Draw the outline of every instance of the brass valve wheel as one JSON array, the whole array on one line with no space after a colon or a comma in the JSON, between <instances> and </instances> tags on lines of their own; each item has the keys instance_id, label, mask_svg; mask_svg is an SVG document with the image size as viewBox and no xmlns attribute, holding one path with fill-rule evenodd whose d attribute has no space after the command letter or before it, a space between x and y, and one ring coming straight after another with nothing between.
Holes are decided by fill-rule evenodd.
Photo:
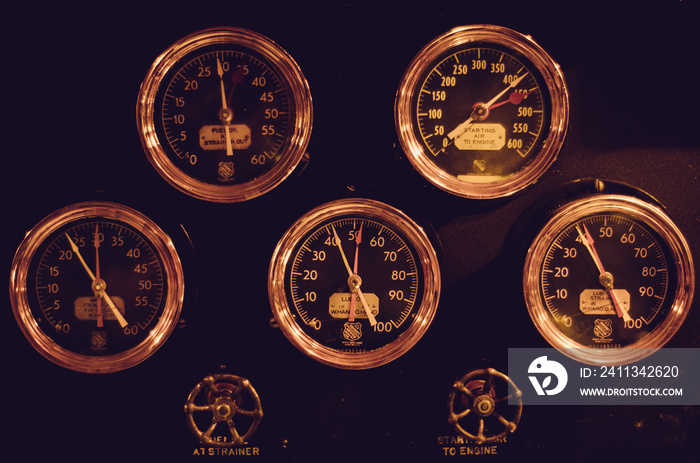
<instances>
[{"instance_id":1,"label":"brass valve wheel","mask_svg":"<svg viewBox=\"0 0 700 463\"><path fill-rule=\"evenodd\" d=\"M229 374L214 374L206 377L191 390L184 408L188 425L192 432L202 444L218 447L235 447L245 445L258 427L263 416L260 399L256 391L247 379Z\"/></svg>"},{"instance_id":2,"label":"brass valve wheel","mask_svg":"<svg viewBox=\"0 0 700 463\"><path fill-rule=\"evenodd\" d=\"M478 444L497 442L516 430L522 413L522 394L509 377L491 368L471 371L455 382L449 395L448 410L448 422L453 425L457 432ZM517 403L513 405L508 404L510 398L515 398ZM476 429L476 433L471 433L465 429Z\"/></svg>"}]
</instances>

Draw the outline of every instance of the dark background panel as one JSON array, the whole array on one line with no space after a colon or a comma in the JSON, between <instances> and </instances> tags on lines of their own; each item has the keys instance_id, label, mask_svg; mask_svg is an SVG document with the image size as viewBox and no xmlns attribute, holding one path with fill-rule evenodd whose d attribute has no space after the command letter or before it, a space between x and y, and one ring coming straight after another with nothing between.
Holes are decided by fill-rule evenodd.
<instances>
[{"instance_id":1,"label":"dark background panel","mask_svg":"<svg viewBox=\"0 0 700 463\"><path fill-rule=\"evenodd\" d=\"M142 364L121 373L99 376L64 371L38 355L20 334L7 298L2 313L4 421L3 444L33 458L65 456L80 461L111 457L187 459L201 448L186 426L183 406L189 392L205 375L222 371L249 378L260 395L265 416L249 447L259 449L262 461L441 461L455 431L447 422L447 400L453 380L473 369L490 365L506 373L507 347L547 347L527 315L520 279L522 251L539 223L529 215L540 201L555 198L566 184L579 179L598 178L627 183L653 196L664 206L686 236L696 262L700 245L698 107L698 4L693 1L656 0L649 2L399 2L343 1L289 2L168 2L14 5L3 16L3 204L3 257L7 270L26 231L50 212L74 202L99 199L121 202L148 214L172 236L186 261L187 300L180 325L162 349ZM268 195L241 204L209 204L188 197L172 189L149 165L136 133L135 106L140 83L155 57L176 39L200 29L220 25L245 27L267 35L294 56L309 81L314 103L314 130L309 163ZM553 167L535 184L513 198L482 203L457 198L435 189L414 172L398 147L393 118L394 94L406 65L424 44L456 25L494 23L532 36L562 67L570 93L571 113L567 138ZM408 353L389 365L366 371L343 371L320 365L299 353L270 322L266 269L277 241L297 217L325 201L355 196L384 200L409 214L427 228L442 256L443 291L437 317L423 339ZM697 407L525 407L519 429L485 459L511 461L527 457L544 461L697 461L700 412ZM687 320L670 345L700 348L700 319L696 301Z\"/></svg>"}]
</instances>

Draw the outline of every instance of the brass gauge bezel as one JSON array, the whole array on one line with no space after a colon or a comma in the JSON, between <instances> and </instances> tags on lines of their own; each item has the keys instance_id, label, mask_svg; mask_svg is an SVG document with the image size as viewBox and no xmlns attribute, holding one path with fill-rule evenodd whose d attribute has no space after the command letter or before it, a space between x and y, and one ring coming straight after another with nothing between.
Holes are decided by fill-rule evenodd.
<instances>
[{"instance_id":1,"label":"brass gauge bezel","mask_svg":"<svg viewBox=\"0 0 700 463\"><path fill-rule=\"evenodd\" d=\"M294 59L279 45L264 35L243 28L227 27L217 27L193 33L174 43L158 56L148 71L141 85L136 108L138 134L148 159L158 173L175 188L193 197L210 202L230 203L244 201L263 195L278 186L293 172L304 156L310 140L313 121L313 106L308 82ZM289 108L288 134L275 155L280 158L271 168L258 177L242 183L215 184L196 179L178 167L172 159L168 140L160 140L155 124L161 124L160 109L155 107L157 96L162 87L169 85L164 79L173 71L187 64L181 61L190 54L211 46L230 46L243 47L260 55L279 78L286 90Z\"/></svg>"},{"instance_id":2,"label":"brass gauge bezel","mask_svg":"<svg viewBox=\"0 0 700 463\"><path fill-rule=\"evenodd\" d=\"M15 318L22 332L32 346L47 359L64 368L85 373L111 373L127 369L144 361L156 352L165 342L177 324L184 300L184 274L179 256L171 239L157 224L141 213L121 204L106 202L84 202L69 205L47 216L29 231L16 252L11 268L10 279L10 298ZM124 351L112 355L100 356L90 356L75 352L59 345L41 329L33 311L28 293L28 284L32 263L46 241L63 227L85 219L94 220L112 220L140 233L161 260L164 281L168 289L161 303L163 309L159 318L146 337L138 344Z\"/></svg>"},{"instance_id":3,"label":"brass gauge bezel","mask_svg":"<svg viewBox=\"0 0 700 463\"><path fill-rule=\"evenodd\" d=\"M470 25L455 28L434 39L418 52L403 74L395 99L394 116L398 139L404 153L416 171L438 188L460 197L483 200L509 196L523 189L541 177L554 162L562 146L568 126L569 112L568 90L560 67L543 48L530 37L505 27L490 25ZM548 131L540 150L531 154L532 160L515 173L500 179L486 182L470 181L458 178L439 167L430 159L435 156L416 133L419 122L414 106L424 84L425 73L436 66L449 53L458 53L473 43L476 48L492 44L523 56L541 75L551 102L549 127L542 127Z\"/></svg>"},{"instance_id":4,"label":"brass gauge bezel","mask_svg":"<svg viewBox=\"0 0 700 463\"><path fill-rule=\"evenodd\" d=\"M631 196L615 194L604 194L586 197L568 203L556 210L534 239L527 253L523 270L523 284L525 300L531 318L537 329L547 342L575 360L589 364L604 365L615 365L626 364L643 359L666 344L678 330L687 316L693 297L695 282L695 270L689 247L681 231L668 215L658 206ZM671 298L670 308L665 318L645 336L620 348L600 349L585 346L569 338L557 326L543 301L542 282L543 263L559 235L580 220L605 214L617 214L628 217L656 233L671 255L665 256L669 266L673 266L677 275L675 287L667 287L666 297Z\"/></svg>"},{"instance_id":5,"label":"brass gauge bezel","mask_svg":"<svg viewBox=\"0 0 700 463\"><path fill-rule=\"evenodd\" d=\"M281 238L274 251L269 268L268 291L272 311L279 328L292 344L309 357L324 364L337 368L354 370L374 368L391 362L407 352L418 342L428 329L435 315L439 300L441 284L439 263L435 250L423 229L404 213L393 207L378 201L367 199L344 199L330 202L319 206L298 219ZM421 283L423 289L416 297L415 305L412 310L410 325L398 338L378 348L361 352L345 352L326 346L306 333L301 327L301 321L288 297L289 282L286 278L298 249L304 239L322 227L339 218L364 219L377 222L405 238L405 244L412 247L413 259L423 273Z\"/></svg>"}]
</instances>

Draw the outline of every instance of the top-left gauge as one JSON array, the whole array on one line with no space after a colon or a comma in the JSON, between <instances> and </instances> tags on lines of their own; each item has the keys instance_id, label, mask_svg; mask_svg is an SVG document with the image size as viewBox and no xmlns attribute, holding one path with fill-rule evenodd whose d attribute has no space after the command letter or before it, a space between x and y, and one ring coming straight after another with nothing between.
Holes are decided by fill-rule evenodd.
<instances>
[{"instance_id":1,"label":"top-left gauge","mask_svg":"<svg viewBox=\"0 0 700 463\"><path fill-rule=\"evenodd\" d=\"M226 203L245 201L269 192L289 176L303 158L310 140L313 115L311 95L307 81L294 59L276 43L261 34L241 28L222 27L203 30L185 37L171 45L153 63L142 83L137 104L137 124L140 138L149 160L162 177L182 192L203 200Z\"/></svg>"}]
</instances>

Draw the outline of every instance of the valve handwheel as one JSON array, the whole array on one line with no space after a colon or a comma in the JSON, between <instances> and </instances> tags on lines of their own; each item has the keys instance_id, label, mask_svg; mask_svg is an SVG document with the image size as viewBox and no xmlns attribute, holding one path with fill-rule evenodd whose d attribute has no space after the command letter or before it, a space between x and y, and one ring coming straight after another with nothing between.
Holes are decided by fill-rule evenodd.
<instances>
[{"instance_id":1,"label":"valve handwheel","mask_svg":"<svg viewBox=\"0 0 700 463\"><path fill-rule=\"evenodd\" d=\"M509 377L491 368L471 371L455 382L449 395L448 410L448 422L453 425L457 432L478 444L490 443L498 441L516 430L522 413L522 394ZM469 432L464 428L469 428L477 426L476 435ZM517 403L513 405L508 404L510 398L515 398Z\"/></svg>"},{"instance_id":2,"label":"valve handwheel","mask_svg":"<svg viewBox=\"0 0 700 463\"><path fill-rule=\"evenodd\" d=\"M232 447L245 445L258 427L263 416L260 399L256 391L247 379L229 374L218 374L207 376L193 388L189 395L184 408L188 425L192 432L202 444L218 447ZM244 433L239 432L244 428L246 429Z\"/></svg>"}]
</instances>

